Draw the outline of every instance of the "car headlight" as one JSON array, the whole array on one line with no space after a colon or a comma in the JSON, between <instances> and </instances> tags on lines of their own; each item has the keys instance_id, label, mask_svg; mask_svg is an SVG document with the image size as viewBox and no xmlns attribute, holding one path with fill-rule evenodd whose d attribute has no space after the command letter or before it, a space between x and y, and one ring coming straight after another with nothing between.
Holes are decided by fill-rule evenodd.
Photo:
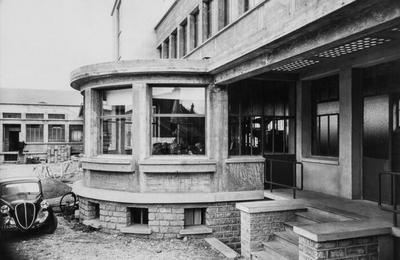
<instances>
[{"instance_id":1,"label":"car headlight","mask_svg":"<svg viewBox=\"0 0 400 260\"><path fill-rule=\"evenodd\" d=\"M2 207L1 205L0 212L3 214L8 214L10 210L9 206L5 205L3 205Z\"/></svg>"},{"instance_id":2,"label":"car headlight","mask_svg":"<svg viewBox=\"0 0 400 260\"><path fill-rule=\"evenodd\" d=\"M49 207L49 203L45 200L43 200L40 204L40 205L42 209L47 209Z\"/></svg>"}]
</instances>

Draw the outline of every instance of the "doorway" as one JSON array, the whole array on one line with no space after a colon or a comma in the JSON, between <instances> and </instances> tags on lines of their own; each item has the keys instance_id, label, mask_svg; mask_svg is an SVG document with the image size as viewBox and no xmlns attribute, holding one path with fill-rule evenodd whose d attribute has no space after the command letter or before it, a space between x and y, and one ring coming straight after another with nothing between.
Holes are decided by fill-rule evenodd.
<instances>
[{"instance_id":1,"label":"doorway","mask_svg":"<svg viewBox=\"0 0 400 260\"><path fill-rule=\"evenodd\" d=\"M19 125L4 125L4 135L3 139L4 149L5 152L14 152L19 150L19 144L20 140L19 138L21 130L21 126Z\"/></svg>"}]
</instances>

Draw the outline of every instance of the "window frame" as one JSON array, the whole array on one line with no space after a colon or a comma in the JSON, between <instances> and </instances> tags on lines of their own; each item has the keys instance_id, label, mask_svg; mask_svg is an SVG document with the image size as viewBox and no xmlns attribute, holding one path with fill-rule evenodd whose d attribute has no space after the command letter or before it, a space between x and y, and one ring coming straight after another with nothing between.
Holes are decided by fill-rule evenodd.
<instances>
[{"instance_id":1,"label":"window frame","mask_svg":"<svg viewBox=\"0 0 400 260\"><path fill-rule=\"evenodd\" d=\"M184 228L195 227L201 226L205 226L206 224L206 216L207 208L200 207L202 208L185 208L184 211ZM196 221L196 212L200 212L200 223L195 223ZM189 214L192 214L192 218L191 220L192 224L187 224L188 221L189 223Z\"/></svg>"},{"instance_id":2,"label":"window frame","mask_svg":"<svg viewBox=\"0 0 400 260\"><path fill-rule=\"evenodd\" d=\"M49 124L48 127L48 142L51 143L65 143L65 124ZM52 138L53 133L51 128L55 126L60 126L62 129L62 141L60 137L60 139L56 139Z\"/></svg>"},{"instance_id":3,"label":"window frame","mask_svg":"<svg viewBox=\"0 0 400 260\"><path fill-rule=\"evenodd\" d=\"M52 120L66 120L66 115L61 113L50 113L47 115L47 119ZM59 117L61 118L58 118Z\"/></svg>"},{"instance_id":4,"label":"window frame","mask_svg":"<svg viewBox=\"0 0 400 260\"><path fill-rule=\"evenodd\" d=\"M26 143L43 143L44 141L44 125L42 124L26 124ZM28 136L33 136L32 135L32 133L29 135L28 132L32 131L27 129L33 129L28 127L32 126L39 126L39 141L34 141L28 140ZM35 136L36 138L36 134L35 132ZM41 134L41 138L40 136Z\"/></svg>"},{"instance_id":5,"label":"window frame","mask_svg":"<svg viewBox=\"0 0 400 260\"><path fill-rule=\"evenodd\" d=\"M26 119L37 120L45 119L44 118L44 114L42 113L26 113L25 116Z\"/></svg>"},{"instance_id":6,"label":"window frame","mask_svg":"<svg viewBox=\"0 0 400 260\"><path fill-rule=\"evenodd\" d=\"M97 115L97 120L100 126L99 136L98 141L99 139L99 149L96 155L104 155L131 156L134 150L133 143L133 112L134 108L133 103L133 96L132 96L131 102L132 110L132 114L120 115L103 115L103 100L105 91L115 91L129 89L131 90L131 95L133 95L133 91L132 86L123 86L115 88L107 88L99 90L100 108L100 112L98 116ZM112 119L125 119L130 127L130 133L131 131L130 140L130 146L125 146L127 140L124 140L124 148L131 148L131 153L122 153L118 151L117 153L104 153L104 121ZM130 149L126 149L124 150L126 151ZM126 128L126 121L125 126Z\"/></svg>"},{"instance_id":7,"label":"window frame","mask_svg":"<svg viewBox=\"0 0 400 260\"><path fill-rule=\"evenodd\" d=\"M69 127L69 142L74 143L79 143L83 142L84 138L83 133L84 135L84 130L83 125L77 124L71 124L67 127ZM73 131L71 130L74 130L70 128L74 128L72 127L81 127L82 129L81 133L82 139L80 141L76 141L72 140L71 135Z\"/></svg>"},{"instance_id":8,"label":"window frame","mask_svg":"<svg viewBox=\"0 0 400 260\"><path fill-rule=\"evenodd\" d=\"M150 103L150 135L150 156L159 158L160 157L177 157L181 158L184 157L191 157L189 158L198 157L205 157L208 153L207 138L207 117L208 119L207 112L207 85L181 85L177 84L172 85L166 84L155 84L150 86L150 98L151 96ZM175 117L178 118L204 118L204 154L153 154L153 130L154 120L156 117L161 118ZM168 113L154 113L153 108L153 88L170 88L175 86L182 88L203 88L205 93L204 94L204 114L190 114Z\"/></svg>"}]
</instances>

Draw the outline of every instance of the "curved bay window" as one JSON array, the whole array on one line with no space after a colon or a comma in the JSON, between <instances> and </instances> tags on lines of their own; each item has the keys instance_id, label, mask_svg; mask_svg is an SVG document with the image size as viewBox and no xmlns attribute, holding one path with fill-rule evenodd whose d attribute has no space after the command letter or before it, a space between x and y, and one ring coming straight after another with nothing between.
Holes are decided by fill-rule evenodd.
<instances>
[{"instance_id":1,"label":"curved bay window","mask_svg":"<svg viewBox=\"0 0 400 260\"><path fill-rule=\"evenodd\" d=\"M312 96L312 112L313 118L312 127L312 155L338 157L339 153L339 75L333 76L313 81L311 86Z\"/></svg>"},{"instance_id":2,"label":"curved bay window","mask_svg":"<svg viewBox=\"0 0 400 260\"><path fill-rule=\"evenodd\" d=\"M294 106L294 89L289 83L271 82L266 83L264 82L249 81L244 84L237 84L229 88L229 155L249 155L282 154L294 154L294 137L295 129Z\"/></svg>"},{"instance_id":3,"label":"curved bay window","mask_svg":"<svg viewBox=\"0 0 400 260\"><path fill-rule=\"evenodd\" d=\"M152 155L205 155L205 87L152 87Z\"/></svg>"},{"instance_id":4,"label":"curved bay window","mask_svg":"<svg viewBox=\"0 0 400 260\"><path fill-rule=\"evenodd\" d=\"M102 154L132 154L132 88L127 89L107 90L102 91L102 114L100 118L100 122L102 127Z\"/></svg>"}]
</instances>

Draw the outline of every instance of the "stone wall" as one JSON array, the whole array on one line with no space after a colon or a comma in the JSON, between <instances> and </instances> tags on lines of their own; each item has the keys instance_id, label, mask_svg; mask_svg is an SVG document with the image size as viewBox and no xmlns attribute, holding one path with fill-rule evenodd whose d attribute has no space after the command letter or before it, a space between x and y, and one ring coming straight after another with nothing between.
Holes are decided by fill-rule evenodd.
<instances>
[{"instance_id":1,"label":"stone wall","mask_svg":"<svg viewBox=\"0 0 400 260\"><path fill-rule=\"evenodd\" d=\"M247 259L251 259L251 252L258 251L262 249L262 242L268 241L273 234L273 233L283 231L285 230L284 222L293 221L295 217L294 213L295 211L264 212L256 213L248 213L241 210L241 255Z\"/></svg>"},{"instance_id":2,"label":"stone wall","mask_svg":"<svg viewBox=\"0 0 400 260\"><path fill-rule=\"evenodd\" d=\"M337 259L378 259L378 236L365 237L341 240L324 242L315 242L304 237L299 236L299 259L302 260Z\"/></svg>"},{"instance_id":3,"label":"stone wall","mask_svg":"<svg viewBox=\"0 0 400 260\"><path fill-rule=\"evenodd\" d=\"M92 219L95 217L95 208L93 203L99 203L100 215L98 220L102 230L110 233L119 232L121 228L127 227L130 223L130 212L127 208L148 208L148 226L152 233L146 236L157 239L179 238L183 236L198 237L212 236L217 238L234 249L240 249L240 213L235 207L235 202L228 202L201 204L153 204L149 205L137 204L126 204L95 200L79 197L80 205L80 221ZM205 226L212 229L212 233L186 235L181 235L180 232L185 229L184 224L184 208L205 208L206 224Z\"/></svg>"}]
</instances>

